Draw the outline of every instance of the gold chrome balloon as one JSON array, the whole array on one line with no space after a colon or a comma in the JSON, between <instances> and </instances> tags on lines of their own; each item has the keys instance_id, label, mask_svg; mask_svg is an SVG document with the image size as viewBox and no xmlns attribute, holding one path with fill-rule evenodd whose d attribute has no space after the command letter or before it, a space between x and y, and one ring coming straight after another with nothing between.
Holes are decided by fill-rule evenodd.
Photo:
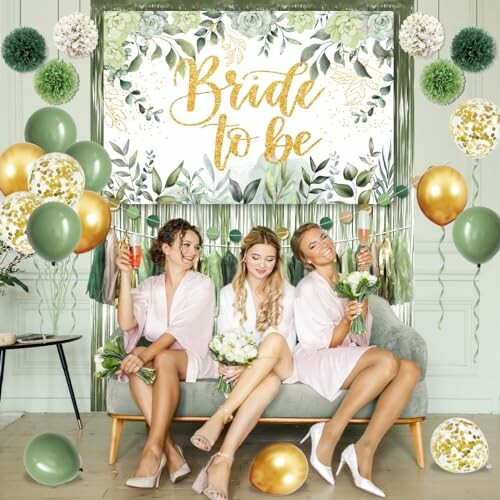
<instances>
[{"instance_id":1,"label":"gold chrome balloon","mask_svg":"<svg viewBox=\"0 0 500 500\"><path fill-rule=\"evenodd\" d=\"M435 223L441 226L445 226L454 220L463 210L467 202L467 186L466 181L462 174L451 166L432 166L422 175L418 183L417 190L417 200L420 208L426 217Z\"/></svg>"},{"instance_id":2,"label":"gold chrome balloon","mask_svg":"<svg viewBox=\"0 0 500 500\"><path fill-rule=\"evenodd\" d=\"M77 161L69 155L62 153L54 152L43 155L35 162L28 181L30 191L44 199L44 201L53 201L62 203L72 206L78 201L84 189L85 179L85 175L83 169Z\"/></svg>"},{"instance_id":3,"label":"gold chrome balloon","mask_svg":"<svg viewBox=\"0 0 500 500\"><path fill-rule=\"evenodd\" d=\"M34 210L41 204L43 200L34 194L25 191L10 193L0 204L0 238L4 240L8 245L20 253L28 255L34 253L34 250L30 244L26 233L26 229L29 218Z\"/></svg>"},{"instance_id":4,"label":"gold chrome balloon","mask_svg":"<svg viewBox=\"0 0 500 500\"><path fill-rule=\"evenodd\" d=\"M30 166L39 158L45 154L45 151L37 145L29 143L18 143L10 146L0 155L0 191L6 196L13 192L22 191L28 191L28 178Z\"/></svg>"},{"instance_id":5,"label":"gold chrome balloon","mask_svg":"<svg viewBox=\"0 0 500 500\"><path fill-rule=\"evenodd\" d=\"M458 473L465 473L477 471L487 464L489 451L487 442L479 427L473 422L464 418L450 418L441 423L434 431L431 438L430 446L432 455L434 460L438 466L449 472Z\"/></svg>"},{"instance_id":6,"label":"gold chrome balloon","mask_svg":"<svg viewBox=\"0 0 500 500\"><path fill-rule=\"evenodd\" d=\"M87 252L93 249L103 242L110 229L111 223L111 214L109 206L106 202L100 195L93 191L85 190L80 198L73 208L79 217L82 228L82 234L79 242L74 251L78 254Z\"/></svg>"},{"instance_id":7,"label":"gold chrome balloon","mask_svg":"<svg viewBox=\"0 0 500 500\"><path fill-rule=\"evenodd\" d=\"M303 452L297 447L288 443L275 443L264 448L257 453L250 467L249 479L252 485L262 492L273 495L287 495L294 492L302 486L306 479L308 474L308 462Z\"/></svg>"}]
</instances>

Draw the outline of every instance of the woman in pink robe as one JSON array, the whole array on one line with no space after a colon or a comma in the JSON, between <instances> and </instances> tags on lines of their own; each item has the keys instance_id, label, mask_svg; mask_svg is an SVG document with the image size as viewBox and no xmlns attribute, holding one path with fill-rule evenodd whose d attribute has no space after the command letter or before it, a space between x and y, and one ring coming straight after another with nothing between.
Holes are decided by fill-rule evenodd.
<instances>
[{"instance_id":1,"label":"woman in pink robe","mask_svg":"<svg viewBox=\"0 0 500 500\"><path fill-rule=\"evenodd\" d=\"M322 422L313 425L304 439L311 437L310 463L327 482L334 484L331 462L336 445L349 421L364 405L378 397L376 408L364 433L356 443L348 446L342 453L338 474L345 462L351 470L356 486L377 496L385 496L383 492L371 482L373 459L375 451L382 438L402 412L420 376L419 369L413 361L399 359L391 352L375 347L369 347L370 332L372 320L367 300L361 303L338 298L333 288L339 277L334 264L336 257L335 245L329 236L316 224L304 224L295 231L291 243L293 254L311 272L297 284L294 310L298 344L294 354L297 373L300 381L309 385L325 398L332 402L344 389L348 391L333 417L326 423ZM348 334L350 324L361 313L367 325L367 333L360 335ZM371 256L367 248L358 253L357 266L367 270L371 264Z\"/></svg>"},{"instance_id":2,"label":"woman in pink robe","mask_svg":"<svg viewBox=\"0 0 500 500\"><path fill-rule=\"evenodd\" d=\"M202 239L196 228L183 219L174 219L165 224L161 229L151 249L152 260L164 268L164 273L144 280L136 291L131 290L131 269L128 248L121 249L116 261L121 273L118 313L118 325L125 333L125 343L128 354L122 362L121 377L128 377L132 396L145 417L150 429L139 464L133 477L126 481L129 486L146 488L157 487L163 468L168 464L170 479L174 483L187 475L190 469L183 456L181 448L175 444L169 431L170 423L179 401L179 381L194 382L199 378L213 377L217 375L216 366L208 352L208 345L212 335L215 303L214 286L209 278L194 271L198 260ZM148 386L135 375L142 366L153 366L156 371L156 381ZM148 347L136 346L141 336L151 343Z\"/></svg>"}]
</instances>

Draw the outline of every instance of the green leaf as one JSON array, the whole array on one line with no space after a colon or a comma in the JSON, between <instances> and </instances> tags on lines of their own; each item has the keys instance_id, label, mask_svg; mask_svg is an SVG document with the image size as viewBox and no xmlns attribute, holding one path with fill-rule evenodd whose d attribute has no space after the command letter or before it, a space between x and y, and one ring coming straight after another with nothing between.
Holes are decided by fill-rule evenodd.
<instances>
[{"instance_id":1,"label":"green leaf","mask_svg":"<svg viewBox=\"0 0 500 500\"><path fill-rule=\"evenodd\" d=\"M158 195L162 192L162 183L161 178L158 173L156 169L156 168L153 167L152 176L152 188L154 192Z\"/></svg>"},{"instance_id":2,"label":"green leaf","mask_svg":"<svg viewBox=\"0 0 500 500\"><path fill-rule=\"evenodd\" d=\"M361 77L364 77L371 78L371 76L368 72L363 64L357 59L356 59L353 64L354 69L357 75Z\"/></svg>"},{"instance_id":3,"label":"green leaf","mask_svg":"<svg viewBox=\"0 0 500 500\"><path fill-rule=\"evenodd\" d=\"M170 174L167 179L166 183L166 187L171 187L175 185L177 181L183 167L183 160Z\"/></svg>"},{"instance_id":4,"label":"green leaf","mask_svg":"<svg viewBox=\"0 0 500 500\"><path fill-rule=\"evenodd\" d=\"M142 191L142 196L147 200L152 202L153 201L154 201L150 193L146 191L144 191L143 193Z\"/></svg>"},{"instance_id":5,"label":"green leaf","mask_svg":"<svg viewBox=\"0 0 500 500\"><path fill-rule=\"evenodd\" d=\"M204 15L210 18L215 19L221 17L222 13L219 11L207 11L202 13L204 14Z\"/></svg>"},{"instance_id":6,"label":"green leaf","mask_svg":"<svg viewBox=\"0 0 500 500\"><path fill-rule=\"evenodd\" d=\"M325 159L327 160L322 161L318 166L316 170L316 172L318 172L324 169L328 164L330 160L329 159Z\"/></svg>"},{"instance_id":7,"label":"green leaf","mask_svg":"<svg viewBox=\"0 0 500 500\"><path fill-rule=\"evenodd\" d=\"M310 73L310 77L313 81L314 80L318 77L318 69L316 63L315 63L311 65L309 73Z\"/></svg>"},{"instance_id":8,"label":"green leaf","mask_svg":"<svg viewBox=\"0 0 500 500\"><path fill-rule=\"evenodd\" d=\"M301 54L300 59L301 62L304 62L310 59L321 45L319 44L312 44L304 49Z\"/></svg>"},{"instance_id":9,"label":"green leaf","mask_svg":"<svg viewBox=\"0 0 500 500\"><path fill-rule=\"evenodd\" d=\"M344 65L344 61L342 56L339 50L336 50L334 54L334 61L337 65L338 64Z\"/></svg>"},{"instance_id":10,"label":"green leaf","mask_svg":"<svg viewBox=\"0 0 500 500\"><path fill-rule=\"evenodd\" d=\"M213 166L210 160L207 155L208 154L204 154L203 158L204 164L209 173L209 174L212 181L213 183L215 179L215 174Z\"/></svg>"},{"instance_id":11,"label":"green leaf","mask_svg":"<svg viewBox=\"0 0 500 500\"><path fill-rule=\"evenodd\" d=\"M219 21L216 26L216 30L219 35L220 35L222 39L224 39L225 33L225 25L220 21Z\"/></svg>"},{"instance_id":12,"label":"green leaf","mask_svg":"<svg viewBox=\"0 0 500 500\"><path fill-rule=\"evenodd\" d=\"M290 44L297 45L302 45L302 43L294 39L289 37L285 37L286 41Z\"/></svg>"},{"instance_id":13,"label":"green leaf","mask_svg":"<svg viewBox=\"0 0 500 500\"><path fill-rule=\"evenodd\" d=\"M237 203L241 202L243 198L243 195L240 187L238 183L234 180L230 178L229 181L230 181L229 190L232 197Z\"/></svg>"},{"instance_id":14,"label":"green leaf","mask_svg":"<svg viewBox=\"0 0 500 500\"><path fill-rule=\"evenodd\" d=\"M260 184L261 179L256 179L252 181L245 187L245 189L243 195L243 202L246 204L250 203L254 198Z\"/></svg>"},{"instance_id":15,"label":"green leaf","mask_svg":"<svg viewBox=\"0 0 500 500\"><path fill-rule=\"evenodd\" d=\"M128 71L129 72L133 72L137 71L140 67L142 63L142 59L140 55L137 55L132 61L129 66Z\"/></svg>"},{"instance_id":16,"label":"green leaf","mask_svg":"<svg viewBox=\"0 0 500 500\"><path fill-rule=\"evenodd\" d=\"M158 45L157 45L151 57L151 60L154 60L161 57L162 55L162 50L160 46Z\"/></svg>"},{"instance_id":17,"label":"green leaf","mask_svg":"<svg viewBox=\"0 0 500 500\"><path fill-rule=\"evenodd\" d=\"M386 95L390 92L391 86L389 85L390 86L385 86L380 88L380 91L381 95Z\"/></svg>"},{"instance_id":18,"label":"green leaf","mask_svg":"<svg viewBox=\"0 0 500 500\"><path fill-rule=\"evenodd\" d=\"M177 34L182 33L182 31L178 26L170 25L165 25L163 28L163 32L171 36L173 36Z\"/></svg>"},{"instance_id":19,"label":"green leaf","mask_svg":"<svg viewBox=\"0 0 500 500\"><path fill-rule=\"evenodd\" d=\"M180 46L184 53L194 59L196 58L196 56L194 48L192 44L186 40L180 39L174 39L176 43Z\"/></svg>"},{"instance_id":20,"label":"green leaf","mask_svg":"<svg viewBox=\"0 0 500 500\"><path fill-rule=\"evenodd\" d=\"M307 186L308 184L308 187L311 183L311 179L310 176L307 171L306 171L304 167L302 167L303 173L303 178Z\"/></svg>"},{"instance_id":21,"label":"green leaf","mask_svg":"<svg viewBox=\"0 0 500 500\"><path fill-rule=\"evenodd\" d=\"M116 152L121 155L124 155L124 153L120 147L116 144L110 141L109 142L109 143L115 152Z\"/></svg>"},{"instance_id":22,"label":"green leaf","mask_svg":"<svg viewBox=\"0 0 500 500\"><path fill-rule=\"evenodd\" d=\"M119 83L120 81L120 87L124 90L129 90L132 86L131 82L129 81L121 80L120 78Z\"/></svg>"},{"instance_id":23,"label":"green leaf","mask_svg":"<svg viewBox=\"0 0 500 500\"><path fill-rule=\"evenodd\" d=\"M318 176L313 180L312 184L320 184L330 179L330 177L326 176Z\"/></svg>"},{"instance_id":24,"label":"green leaf","mask_svg":"<svg viewBox=\"0 0 500 500\"><path fill-rule=\"evenodd\" d=\"M379 107L384 108L386 104L385 100L381 98L378 101L377 99L377 104Z\"/></svg>"},{"instance_id":25,"label":"green leaf","mask_svg":"<svg viewBox=\"0 0 500 500\"><path fill-rule=\"evenodd\" d=\"M327 32L322 29L319 29L315 34L310 37L313 38L318 38L318 39L326 41L326 40L330 40L330 36Z\"/></svg>"},{"instance_id":26,"label":"green leaf","mask_svg":"<svg viewBox=\"0 0 500 500\"><path fill-rule=\"evenodd\" d=\"M393 81L393 79L394 79L392 74L388 73L384 75L383 80L389 82Z\"/></svg>"},{"instance_id":27,"label":"green leaf","mask_svg":"<svg viewBox=\"0 0 500 500\"><path fill-rule=\"evenodd\" d=\"M135 151L130 158L128 163L128 167L131 168L134 166L137 160L138 151Z\"/></svg>"},{"instance_id":28,"label":"green leaf","mask_svg":"<svg viewBox=\"0 0 500 500\"><path fill-rule=\"evenodd\" d=\"M325 74L326 74L329 68L331 63L327 56L323 53L320 59L319 64L320 68L324 75Z\"/></svg>"},{"instance_id":29,"label":"green leaf","mask_svg":"<svg viewBox=\"0 0 500 500\"><path fill-rule=\"evenodd\" d=\"M177 60L177 56L174 50L173 51L172 47L165 58L166 61L171 71L172 70L173 70L175 66Z\"/></svg>"},{"instance_id":30,"label":"green leaf","mask_svg":"<svg viewBox=\"0 0 500 500\"><path fill-rule=\"evenodd\" d=\"M123 154L126 155L127 155L129 150L130 141L128 138L124 146L123 147Z\"/></svg>"},{"instance_id":31,"label":"green leaf","mask_svg":"<svg viewBox=\"0 0 500 500\"><path fill-rule=\"evenodd\" d=\"M358 197L358 204L368 204L370 201L372 190L370 189L371 190L367 190L360 193Z\"/></svg>"},{"instance_id":32,"label":"green leaf","mask_svg":"<svg viewBox=\"0 0 500 500\"><path fill-rule=\"evenodd\" d=\"M157 198L156 201L159 204L167 204L176 203L177 201L177 199L175 197L166 195L164 195Z\"/></svg>"},{"instance_id":33,"label":"green leaf","mask_svg":"<svg viewBox=\"0 0 500 500\"><path fill-rule=\"evenodd\" d=\"M373 52L376 57L381 58L387 58L390 53L390 52L383 48L378 40L376 40L373 46Z\"/></svg>"},{"instance_id":34,"label":"green leaf","mask_svg":"<svg viewBox=\"0 0 500 500\"><path fill-rule=\"evenodd\" d=\"M197 42L197 49L198 55L206 44L206 40L203 38L198 38L196 44Z\"/></svg>"},{"instance_id":35,"label":"green leaf","mask_svg":"<svg viewBox=\"0 0 500 500\"><path fill-rule=\"evenodd\" d=\"M354 194L352 187L346 184L334 183L333 182L332 186L335 192L340 196L346 198L352 197Z\"/></svg>"},{"instance_id":36,"label":"green leaf","mask_svg":"<svg viewBox=\"0 0 500 500\"><path fill-rule=\"evenodd\" d=\"M113 158L112 163L120 167L128 167L128 164L124 161L120 159L114 159Z\"/></svg>"},{"instance_id":37,"label":"green leaf","mask_svg":"<svg viewBox=\"0 0 500 500\"><path fill-rule=\"evenodd\" d=\"M209 31L205 28L201 28L193 35L197 37L202 37L206 35L208 32Z\"/></svg>"},{"instance_id":38,"label":"green leaf","mask_svg":"<svg viewBox=\"0 0 500 500\"><path fill-rule=\"evenodd\" d=\"M372 179L374 174L371 170L367 170L360 173L359 174L356 179L356 185L359 187L364 187L368 185Z\"/></svg>"},{"instance_id":39,"label":"green leaf","mask_svg":"<svg viewBox=\"0 0 500 500\"><path fill-rule=\"evenodd\" d=\"M344 169L343 174L344 179L351 181L355 178L358 172L358 169L354 166L353 165L348 163Z\"/></svg>"}]
</instances>

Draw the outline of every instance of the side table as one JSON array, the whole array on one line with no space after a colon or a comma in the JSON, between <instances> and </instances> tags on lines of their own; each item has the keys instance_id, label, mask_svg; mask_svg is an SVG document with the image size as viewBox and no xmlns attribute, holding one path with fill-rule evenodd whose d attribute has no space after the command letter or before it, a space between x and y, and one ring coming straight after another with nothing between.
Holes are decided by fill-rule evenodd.
<instances>
[{"instance_id":1,"label":"side table","mask_svg":"<svg viewBox=\"0 0 500 500\"><path fill-rule=\"evenodd\" d=\"M23 343L17 342L14 344L6 346L0 346L0 401L1 399L1 394L5 361L5 354L6 350L36 348L50 346L56 346L69 391L74 411L79 429L83 428L69 373L67 364L63 348L63 344L75 341L81 338L83 335L59 335L54 337L40 340L31 341Z\"/></svg>"}]
</instances>

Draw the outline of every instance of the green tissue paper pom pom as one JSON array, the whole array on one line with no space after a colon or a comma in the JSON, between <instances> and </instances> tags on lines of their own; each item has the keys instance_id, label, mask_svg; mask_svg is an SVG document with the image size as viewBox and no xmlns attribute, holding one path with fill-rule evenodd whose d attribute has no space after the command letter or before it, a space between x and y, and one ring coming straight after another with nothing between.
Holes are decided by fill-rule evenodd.
<instances>
[{"instance_id":1,"label":"green tissue paper pom pom","mask_svg":"<svg viewBox=\"0 0 500 500\"><path fill-rule=\"evenodd\" d=\"M473 27L463 28L454 38L451 47L451 57L453 62L460 68L465 71L476 72L480 71L488 67L492 62L496 54L496 44L493 38L487 32L482 29Z\"/></svg>"},{"instance_id":2,"label":"green tissue paper pom pom","mask_svg":"<svg viewBox=\"0 0 500 500\"><path fill-rule=\"evenodd\" d=\"M54 105L58 105L70 101L74 96L78 89L79 83L79 76L72 64L55 59L50 61L44 65L35 73L34 82L34 86L36 91L41 98L48 103Z\"/></svg>"},{"instance_id":3,"label":"green tissue paper pom pom","mask_svg":"<svg viewBox=\"0 0 500 500\"><path fill-rule=\"evenodd\" d=\"M22 27L14 30L6 36L2 44L2 56L6 64L11 68L20 72L28 72L34 70L42 64L46 57L46 45L45 40L41 34L36 30L30 27Z\"/></svg>"},{"instance_id":4,"label":"green tissue paper pom pom","mask_svg":"<svg viewBox=\"0 0 500 500\"><path fill-rule=\"evenodd\" d=\"M463 91L465 81L463 73L460 69L449 61L443 60L438 60L428 65L423 69L420 80L422 91L429 101L439 104L444 105L448 104L456 100Z\"/></svg>"}]
</instances>

